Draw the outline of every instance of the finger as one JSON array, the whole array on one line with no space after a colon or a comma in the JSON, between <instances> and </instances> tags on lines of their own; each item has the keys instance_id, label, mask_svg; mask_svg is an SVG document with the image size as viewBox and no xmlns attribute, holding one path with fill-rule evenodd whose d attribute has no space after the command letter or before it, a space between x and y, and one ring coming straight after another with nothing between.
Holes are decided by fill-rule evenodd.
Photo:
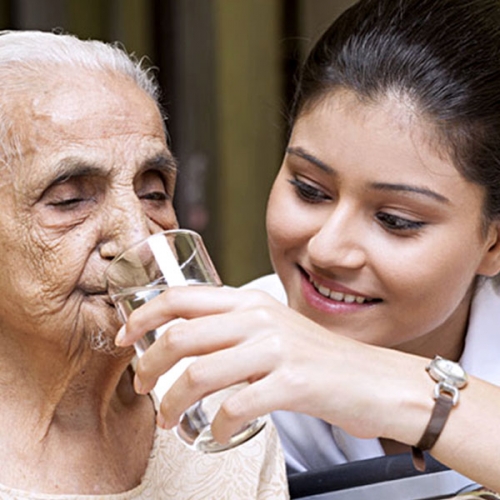
<instances>
[{"instance_id":1,"label":"finger","mask_svg":"<svg viewBox=\"0 0 500 500\"><path fill-rule=\"evenodd\" d=\"M213 292L217 289L208 287L196 287L196 293L193 292L194 287L174 287L166 290L156 297L143 305L132 313L129 317L124 328L122 328L116 342L121 346L131 345L142 337L146 332L154 330L178 318L190 318L191 316L186 310L186 305L190 306L193 300L203 304L202 298L208 293L211 298L212 305L214 303Z\"/></svg>"},{"instance_id":2,"label":"finger","mask_svg":"<svg viewBox=\"0 0 500 500\"><path fill-rule=\"evenodd\" d=\"M277 389L274 379L274 373L249 385L241 386L241 389L231 394L222 404L211 425L211 431L215 440L220 443L227 443L231 437L251 422L278 409L282 409L286 403L280 398L284 394L282 388Z\"/></svg>"},{"instance_id":3,"label":"finger","mask_svg":"<svg viewBox=\"0 0 500 500\"><path fill-rule=\"evenodd\" d=\"M244 328L234 328L235 324L242 324L244 313L233 313L232 317L225 315L218 315L182 321L172 324L147 350L138 361L136 367L136 386L141 393L149 392L153 387L158 377L164 373L182 359L187 357L200 356L219 350L225 349L242 342L245 340Z\"/></svg>"},{"instance_id":4,"label":"finger","mask_svg":"<svg viewBox=\"0 0 500 500\"><path fill-rule=\"evenodd\" d=\"M204 397L219 390L250 380L256 380L266 375L269 371L270 367L267 359L242 345L240 345L201 357L191 364L173 385L164 397L161 403L160 409L165 425L170 428L177 424L182 413L190 406Z\"/></svg>"},{"instance_id":5,"label":"finger","mask_svg":"<svg viewBox=\"0 0 500 500\"><path fill-rule=\"evenodd\" d=\"M230 288L223 288L200 286L188 286L186 287L172 287L134 311L129 317L125 328L121 330L116 342L122 346L131 345L148 331L153 330L173 319L180 318L190 319L203 316L219 314L234 310L247 309L274 299L263 292L250 290L251 291L238 290Z\"/></svg>"}]
</instances>

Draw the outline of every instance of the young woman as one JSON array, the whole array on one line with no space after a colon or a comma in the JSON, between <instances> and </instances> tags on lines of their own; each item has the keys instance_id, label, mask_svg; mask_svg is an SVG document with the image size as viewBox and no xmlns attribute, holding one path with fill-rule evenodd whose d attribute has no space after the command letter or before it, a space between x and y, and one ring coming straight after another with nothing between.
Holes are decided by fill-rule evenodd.
<instances>
[{"instance_id":1,"label":"young woman","mask_svg":"<svg viewBox=\"0 0 500 500\"><path fill-rule=\"evenodd\" d=\"M362 0L342 15L322 36L303 67L291 116L291 133L284 160L270 196L267 219L270 252L276 275L258 280L250 287L264 289L282 301L252 290L172 289L134 313L117 343L128 345L147 331L177 316L190 319L175 326L139 361L135 388L146 393L161 373L183 356L199 356L163 400L160 425L173 427L184 409L204 394L245 379L251 384L225 402L212 428L217 438L225 441L243 422L268 411L289 410L274 413L291 470L312 470L347 461L414 448L416 465L422 467L421 451L427 449L442 462L482 484L500 491L498 426L500 410L500 334L500 298L495 289L495 277L500 271L500 3L496 0Z\"/></svg>"}]
</instances>

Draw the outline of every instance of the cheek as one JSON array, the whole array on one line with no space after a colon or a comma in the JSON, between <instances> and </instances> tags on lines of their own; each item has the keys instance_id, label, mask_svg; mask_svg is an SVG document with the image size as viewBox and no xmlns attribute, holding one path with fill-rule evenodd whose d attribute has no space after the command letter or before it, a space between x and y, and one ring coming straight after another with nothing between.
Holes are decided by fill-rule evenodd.
<instances>
[{"instance_id":1,"label":"cheek","mask_svg":"<svg viewBox=\"0 0 500 500\"><path fill-rule=\"evenodd\" d=\"M31 230L28 244L25 250L24 258L16 265L15 273L12 277L14 285L19 293L24 295L24 302L33 304L33 308L38 307L43 314L52 311L60 310L77 285L85 270L96 244L96 228L76 228L62 235L39 228Z\"/></svg>"},{"instance_id":2,"label":"cheek","mask_svg":"<svg viewBox=\"0 0 500 500\"><path fill-rule=\"evenodd\" d=\"M290 263L289 259L295 259L307 251L308 243L324 225L330 215L330 207L306 203L300 200L291 188L288 182L278 179L271 192L268 204L266 222L269 249L271 260L276 271L280 273L279 268Z\"/></svg>"},{"instance_id":3,"label":"cheek","mask_svg":"<svg viewBox=\"0 0 500 500\"><path fill-rule=\"evenodd\" d=\"M48 246L44 245L32 248L30 262L20 268L18 276L19 287L32 296L26 298L34 302L38 300L46 302L47 307L50 302L66 297L74 287L76 281L81 274L83 265L82 249L74 245L66 245L61 242Z\"/></svg>"},{"instance_id":4,"label":"cheek","mask_svg":"<svg viewBox=\"0 0 500 500\"><path fill-rule=\"evenodd\" d=\"M152 221L157 224L163 230L175 229L178 228L178 223L176 214L174 210L173 205L169 205L169 206L166 210L162 211L158 218L151 218Z\"/></svg>"},{"instance_id":5,"label":"cheek","mask_svg":"<svg viewBox=\"0 0 500 500\"><path fill-rule=\"evenodd\" d=\"M266 221L266 225L269 249L271 259L274 265L279 265L279 256L286 252L289 248L294 246L300 238L301 231L297 231L297 227L294 227L292 223L294 212L293 205L279 179L275 183L271 192L267 208Z\"/></svg>"},{"instance_id":6,"label":"cheek","mask_svg":"<svg viewBox=\"0 0 500 500\"><path fill-rule=\"evenodd\" d=\"M28 331L38 329L51 323L55 317L60 318L60 311L64 309L67 300L67 296L73 288L72 283L69 287L68 275L72 272L70 266L71 262L61 263L56 267L45 260L40 259L39 254L37 260L25 259L19 259L11 264L11 270L7 275L3 275L1 285L4 293L0 301L0 315L2 324L11 326L12 330L24 328Z\"/></svg>"},{"instance_id":7,"label":"cheek","mask_svg":"<svg viewBox=\"0 0 500 500\"><path fill-rule=\"evenodd\" d=\"M395 321L400 321L409 331L411 322L418 331L431 330L436 327L452 314L467 295L474 280L477 258L468 252L462 253L446 251L439 252L439 248L433 248L432 252L422 253L418 259L413 255L407 259L401 259L401 255L397 255L388 253L385 258L381 257L379 265L375 267L379 273L379 281L387 299L387 303L393 307L393 317Z\"/></svg>"},{"instance_id":8,"label":"cheek","mask_svg":"<svg viewBox=\"0 0 500 500\"><path fill-rule=\"evenodd\" d=\"M148 220L150 232L157 232L158 229L163 230L173 229L178 227L178 223L175 211L172 202L168 202L165 206L160 206L154 202L146 200L142 200L142 208Z\"/></svg>"}]
</instances>

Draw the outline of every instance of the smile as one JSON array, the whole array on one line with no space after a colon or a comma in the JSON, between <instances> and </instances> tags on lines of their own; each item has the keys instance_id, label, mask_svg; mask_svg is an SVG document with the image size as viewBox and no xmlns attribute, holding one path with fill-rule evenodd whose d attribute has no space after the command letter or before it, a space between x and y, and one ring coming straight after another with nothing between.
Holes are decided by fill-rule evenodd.
<instances>
[{"instance_id":1,"label":"smile","mask_svg":"<svg viewBox=\"0 0 500 500\"><path fill-rule=\"evenodd\" d=\"M309 276L309 281L320 294L335 301L347 303L349 304L354 303L362 304L375 301L374 299L370 299L366 297L355 295L350 294L346 294L341 292L331 290L324 286L317 283Z\"/></svg>"}]
</instances>

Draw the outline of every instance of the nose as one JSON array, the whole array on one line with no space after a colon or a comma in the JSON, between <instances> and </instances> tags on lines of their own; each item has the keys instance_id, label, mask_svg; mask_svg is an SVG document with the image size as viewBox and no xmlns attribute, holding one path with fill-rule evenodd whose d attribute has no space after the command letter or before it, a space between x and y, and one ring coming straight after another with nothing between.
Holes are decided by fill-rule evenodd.
<instances>
[{"instance_id":1,"label":"nose","mask_svg":"<svg viewBox=\"0 0 500 500\"><path fill-rule=\"evenodd\" d=\"M102 222L102 239L99 249L101 257L107 260L111 260L118 255L125 249L149 236L151 234L160 230L146 215L140 201L135 195L127 197L123 196L115 200L105 211Z\"/></svg>"},{"instance_id":2,"label":"nose","mask_svg":"<svg viewBox=\"0 0 500 500\"><path fill-rule=\"evenodd\" d=\"M308 243L308 255L312 265L325 269L341 268L354 270L362 268L367 263L366 241L367 233L361 217L354 208L345 207L338 204L318 228Z\"/></svg>"}]
</instances>

